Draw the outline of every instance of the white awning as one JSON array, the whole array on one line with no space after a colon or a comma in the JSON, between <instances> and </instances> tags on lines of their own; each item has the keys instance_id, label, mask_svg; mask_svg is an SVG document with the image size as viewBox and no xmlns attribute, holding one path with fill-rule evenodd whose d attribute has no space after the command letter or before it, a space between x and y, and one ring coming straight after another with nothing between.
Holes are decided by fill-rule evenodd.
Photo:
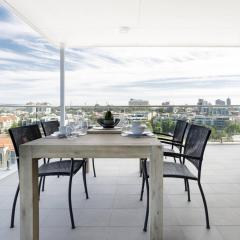
<instances>
[{"instance_id":1,"label":"white awning","mask_svg":"<svg viewBox=\"0 0 240 240\"><path fill-rule=\"evenodd\" d=\"M240 46L240 13L239 15L240 4L240 0L3 0L15 13L51 42L57 45L64 43L66 47L114 46Z\"/></svg>"}]
</instances>

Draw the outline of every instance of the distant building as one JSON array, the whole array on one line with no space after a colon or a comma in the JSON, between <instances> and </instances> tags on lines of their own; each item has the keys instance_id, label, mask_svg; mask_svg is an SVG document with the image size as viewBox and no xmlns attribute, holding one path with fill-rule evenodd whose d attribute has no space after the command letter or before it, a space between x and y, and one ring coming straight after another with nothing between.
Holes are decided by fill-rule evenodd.
<instances>
[{"instance_id":1,"label":"distant building","mask_svg":"<svg viewBox=\"0 0 240 240\"><path fill-rule=\"evenodd\" d=\"M174 107L170 106L170 102L169 101L165 102L162 102L162 106L167 106L163 108L164 110L164 112L171 113L172 113L174 109L172 108Z\"/></svg>"},{"instance_id":2,"label":"distant building","mask_svg":"<svg viewBox=\"0 0 240 240\"><path fill-rule=\"evenodd\" d=\"M51 107L49 103L45 102L41 103L36 103L30 102L25 105L27 105L26 110L27 112L32 113L41 112L39 113L51 114Z\"/></svg>"},{"instance_id":3,"label":"distant building","mask_svg":"<svg viewBox=\"0 0 240 240\"><path fill-rule=\"evenodd\" d=\"M226 100L227 107L228 106L232 105L231 104L231 99L228 97Z\"/></svg>"},{"instance_id":4,"label":"distant building","mask_svg":"<svg viewBox=\"0 0 240 240\"><path fill-rule=\"evenodd\" d=\"M218 99L215 101L215 105L221 105L221 106L225 105L225 101L221 100L222 99Z\"/></svg>"},{"instance_id":5,"label":"distant building","mask_svg":"<svg viewBox=\"0 0 240 240\"><path fill-rule=\"evenodd\" d=\"M227 124L230 119L226 116L215 116L213 117L201 115L197 115L192 119L192 123L199 125L206 125L216 127L218 129L223 129Z\"/></svg>"},{"instance_id":6,"label":"distant building","mask_svg":"<svg viewBox=\"0 0 240 240\"><path fill-rule=\"evenodd\" d=\"M213 115L225 116L229 116L229 109L226 107L214 107L214 109L213 107L209 113L211 113Z\"/></svg>"},{"instance_id":7,"label":"distant building","mask_svg":"<svg viewBox=\"0 0 240 240\"><path fill-rule=\"evenodd\" d=\"M169 106L170 104L170 102L168 101L166 102L162 102L162 106Z\"/></svg>"},{"instance_id":8,"label":"distant building","mask_svg":"<svg viewBox=\"0 0 240 240\"><path fill-rule=\"evenodd\" d=\"M149 104L150 103L146 100L136 99L130 99L128 105L131 106L148 106Z\"/></svg>"},{"instance_id":9,"label":"distant building","mask_svg":"<svg viewBox=\"0 0 240 240\"><path fill-rule=\"evenodd\" d=\"M197 105L200 106L205 105L203 104L204 100L204 99L198 99Z\"/></svg>"},{"instance_id":10,"label":"distant building","mask_svg":"<svg viewBox=\"0 0 240 240\"><path fill-rule=\"evenodd\" d=\"M198 99L197 105L200 106L212 105L209 103L209 102L203 99Z\"/></svg>"},{"instance_id":11,"label":"distant building","mask_svg":"<svg viewBox=\"0 0 240 240\"><path fill-rule=\"evenodd\" d=\"M225 117L223 116L221 117L215 117L214 122L214 126L218 129L222 129L226 127L228 122L229 122L230 118L229 120L229 117L225 116Z\"/></svg>"},{"instance_id":12,"label":"distant building","mask_svg":"<svg viewBox=\"0 0 240 240\"><path fill-rule=\"evenodd\" d=\"M199 106L198 109L198 113L201 114L208 114L209 112L209 107L207 106L211 105L209 102L203 99L198 99L197 105Z\"/></svg>"},{"instance_id":13,"label":"distant building","mask_svg":"<svg viewBox=\"0 0 240 240\"><path fill-rule=\"evenodd\" d=\"M45 102L41 103L38 103L36 104L41 106L42 107L37 107L38 112L44 113L47 114L51 114L51 108L49 103Z\"/></svg>"},{"instance_id":14,"label":"distant building","mask_svg":"<svg viewBox=\"0 0 240 240\"><path fill-rule=\"evenodd\" d=\"M34 107L32 106L36 104L32 102L30 102L26 103L27 107L26 106L26 111L30 113L35 113L36 111L36 107Z\"/></svg>"},{"instance_id":15,"label":"distant building","mask_svg":"<svg viewBox=\"0 0 240 240\"><path fill-rule=\"evenodd\" d=\"M12 164L16 163L16 158L14 148L12 144L12 142L9 136L4 134L0 134L0 167L4 167L5 168L9 167L10 164Z\"/></svg>"},{"instance_id":16,"label":"distant building","mask_svg":"<svg viewBox=\"0 0 240 240\"><path fill-rule=\"evenodd\" d=\"M2 133L9 129L14 123L17 123L18 119L15 115L9 114L5 114L7 115L0 115L0 133Z\"/></svg>"},{"instance_id":17,"label":"distant building","mask_svg":"<svg viewBox=\"0 0 240 240\"><path fill-rule=\"evenodd\" d=\"M202 115L197 115L192 119L192 123L199 125L207 125L212 126L213 124L213 118Z\"/></svg>"}]
</instances>

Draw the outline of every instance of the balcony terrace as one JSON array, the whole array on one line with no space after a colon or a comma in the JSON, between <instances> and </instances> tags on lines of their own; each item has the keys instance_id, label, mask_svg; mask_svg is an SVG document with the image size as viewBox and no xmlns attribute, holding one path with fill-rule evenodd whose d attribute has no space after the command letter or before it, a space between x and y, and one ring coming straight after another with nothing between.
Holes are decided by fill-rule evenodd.
<instances>
[{"instance_id":1,"label":"balcony terrace","mask_svg":"<svg viewBox=\"0 0 240 240\"><path fill-rule=\"evenodd\" d=\"M70 226L67 198L67 191L68 177L48 177L46 181L46 190L41 194L40 207L40 240L56 239L61 240L71 239L98 240L126 239L131 240L147 240L150 236L142 231L145 211L145 202L139 202L140 186L141 180L139 176L139 161L124 159L95 159L97 177L94 179L91 169L87 177L90 199L85 199L81 173L74 177L73 190L73 203L76 225L76 229L72 230ZM202 181L209 209L211 229L206 230L204 211L200 194L195 182L190 182L192 200L188 203L182 180L164 179L164 239L169 240L235 240L239 238L240 230L240 147L236 144L208 144L203 164ZM19 240L19 201L16 213L16 228L9 229L12 200L17 186L17 174L13 174L0 181L0 239Z\"/></svg>"},{"instance_id":2,"label":"balcony terrace","mask_svg":"<svg viewBox=\"0 0 240 240\"><path fill-rule=\"evenodd\" d=\"M14 16L0 9L1 46L8 50L1 52L3 103L28 101L35 94L37 99L51 99L55 102L59 95L60 106L54 108L47 106L10 106L10 111L2 111L6 116L0 116L0 133L6 134L9 128L55 119L59 120L61 137L66 137L67 128L66 124L76 123L74 129L80 130L80 121L88 119L88 124L93 126L107 107L66 107L65 98L69 94L80 103L100 101L94 98L103 95L101 102L109 102L114 94L117 100L124 97L154 97L155 102L168 98L187 99L191 97L234 97L237 101L239 90L239 70L237 52L223 60L225 55L208 52L188 54L182 57L175 54L176 48L189 48L192 53L195 48L232 48L234 53L240 46L239 9L238 1L171 1L157 0L143 1L80 1L52 1L0 0L0 4L5 6ZM76 140L76 145L66 139L42 139L38 127L34 126L38 133L38 140L20 148L21 202L21 214L18 200L15 228L9 229L12 200L18 183L14 152L11 145L6 146L5 141L0 147L0 239L13 240L46 240L50 239L63 240L123 240L207 240L211 239L224 240L238 240L240 233L240 150L238 142L240 138L240 106L231 106L230 98L225 105L219 98L214 106L199 98L198 106L171 106L166 101L164 106L133 106L130 111L126 106L110 107L115 115L121 117L120 124L136 119L145 121L149 128L167 133L172 130L177 119L183 119L193 124L208 126L213 131L206 150L202 172L202 182L208 205L211 229L206 230L204 209L197 184L190 181L191 193L191 202L187 202L187 194L182 179L164 179L164 197L162 193L162 157L160 144L156 139L132 140L131 144L119 136L122 141L103 141L95 136L87 142L84 138ZM141 184L139 173L139 159L96 159L97 178L93 177L92 170L87 175L90 199L86 200L80 172L73 180L73 201L76 229L72 230L70 226L67 193L68 182L67 177L47 177L45 191L41 193L40 204L40 219L38 214L37 171L36 159L43 157L75 157L79 153L86 157L113 157L116 153L120 157L135 157L150 156L151 163L150 204L151 227L147 233L142 232L146 205L146 195L143 202L139 201ZM84 50L94 47L154 47L148 58L129 60L123 55L123 60L104 54L90 54L88 59L83 55ZM33 34L28 28L21 31L22 21L34 30ZM155 53L155 48L165 48L167 54ZM205 141L201 141L198 146L194 145L196 152L201 144L205 147ZM28 141L24 133L21 137L21 143ZM187 156L191 159L201 160L201 156ZM172 57L168 54L170 47L174 53ZM125 67L127 75L120 75ZM67 83L72 86L66 92ZM162 212L162 196L164 200L164 207ZM60 82L59 86L55 82L59 78ZM164 221L162 226L162 213ZM18 25L17 18L21 21Z\"/></svg>"}]
</instances>

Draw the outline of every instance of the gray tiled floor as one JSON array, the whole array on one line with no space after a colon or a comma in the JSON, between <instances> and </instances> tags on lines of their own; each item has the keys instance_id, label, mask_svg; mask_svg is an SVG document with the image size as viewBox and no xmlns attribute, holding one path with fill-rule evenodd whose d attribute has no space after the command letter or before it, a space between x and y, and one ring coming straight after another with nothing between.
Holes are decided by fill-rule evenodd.
<instances>
[{"instance_id":1,"label":"gray tiled floor","mask_svg":"<svg viewBox=\"0 0 240 240\"><path fill-rule=\"evenodd\" d=\"M139 202L139 196L141 180L138 175L138 160L118 159L96 159L97 178L92 177L92 171L88 175L88 184L90 199L85 200L81 172L74 177L73 190L73 203L75 220L77 228L71 231L68 207L67 197L68 177L57 178L49 177L46 182L46 191L41 194L40 209L40 240L47 240L53 239L62 240L121 240L148 240L149 234L142 232L145 210L145 201ZM208 145L203 166L202 181L208 204L210 216L211 230L205 230L205 218L201 196L196 183L190 181L192 202L187 202L186 192L184 192L183 181L174 179L164 179L164 239L169 240L238 240L240 235L240 145ZM14 174L0 181L0 239L13 240L19 239L19 205L16 212L16 229L9 229L10 211L18 176Z\"/></svg>"}]
</instances>

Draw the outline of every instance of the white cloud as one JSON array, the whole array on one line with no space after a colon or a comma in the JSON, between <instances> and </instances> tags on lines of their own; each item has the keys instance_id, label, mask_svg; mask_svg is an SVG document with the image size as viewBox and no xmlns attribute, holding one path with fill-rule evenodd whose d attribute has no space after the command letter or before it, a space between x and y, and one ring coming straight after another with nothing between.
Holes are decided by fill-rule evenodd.
<instances>
[{"instance_id":1,"label":"white cloud","mask_svg":"<svg viewBox=\"0 0 240 240\"><path fill-rule=\"evenodd\" d=\"M24 24L15 21L3 22L5 21L0 21L0 26L1 38L10 39L15 37L24 36L38 36L38 34L33 31L30 27Z\"/></svg>"},{"instance_id":2,"label":"white cloud","mask_svg":"<svg viewBox=\"0 0 240 240\"><path fill-rule=\"evenodd\" d=\"M229 96L236 102L240 101L239 93L240 87L240 71L236 63L240 60L239 50L235 50L235 54L230 50L208 50L209 54L205 53L201 53L201 49L194 50L194 54L186 50L184 55L181 48L180 52L183 60L188 56L192 56L190 61L174 61L169 59L175 58L178 53L176 49L167 58L165 50L165 58L161 57L162 63L154 63L150 65L140 57L135 55L136 49L126 49L90 49L81 53L82 60L75 65L76 69L66 71L66 96L67 104L94 104L97 102L101 104L111 103L118 104L127 104L128 98L141 98L149 100L153 104L159 104L163 101L170 100L173 104L196 103L197 98L205 98L212 101L217 98L225 98ZM1 80L0 87L7 82L12 84L12 88L8 90L8 94L12 93L11 103L24 103L29 97L26 93L25 89L31 93L32 100L39 101L50 101L57 105L59 101L58 97L59 85L59 72L46 70L44 71L1 71L1 79L5 79L4 84ZM110 57L118 59L120 63L109 61L105 58L99 57L103 54ZM143 50L144 59L150 59L152 55L152 47L147 57L146 49ZM155 56L164 56L161 53L162 49L155 49ZM96 68L87 67L87 63L94 64ZM18 89L14 89L14 84L20 84ZM72 55L79 52L71 50ZM204 84L213 84L206 88ZM4 95L0 100L0 102L4 102ZM137 48L140 56L141 49ZM78 60L76 55L73 62ZM233 86L234 81L238 86ZM209 58L204 57L211 55ZM231 84L228 85L231 79Z\"/></svg>"}]
</instances>

